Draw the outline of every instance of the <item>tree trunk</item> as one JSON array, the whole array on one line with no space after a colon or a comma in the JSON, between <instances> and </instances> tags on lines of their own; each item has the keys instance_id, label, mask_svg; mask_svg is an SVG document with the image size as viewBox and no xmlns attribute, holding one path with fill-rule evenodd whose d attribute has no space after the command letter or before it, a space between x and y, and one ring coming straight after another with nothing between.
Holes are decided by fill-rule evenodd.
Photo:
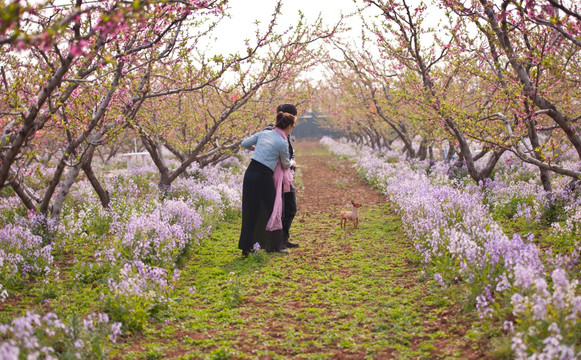
<instances>
[{"instance_id":1,"label":"tree trunk","mask_svg":"<svg viewBox=\"0 0 581 360\"><path fill-rule=\"evenodd\" d=\"M82 163L82 168L93 188L96 192L102 204L103 208L108 209L110 206L110 197L108 191L102 187L92 168L92 161L94 154L95 149L93 145L92 149L88 149L88 153L85 161L84 159Z\"/></svg>"},{"instance_id":2,"label":"tree trunk","mask_svg":"<svg viewBox=\"0 0 581 360\"><path fill-rule=\"evenodd\" d=\"M60 189L54 200L51 212L51 218L58 221L60 218L61 211L67 196L79 173L81 168L81 164L80 163L70 168Z\"/></svg>"},{"instance_id":3,"label":"tree trunk","mask_svg":"<svg viewBox=\"0 0 581 360\"><path fill-rule=\"evenodd\" d=\"M445 161L450 162L456 153L456 149L454 145L455 144L450 143L449 146L448 151L446 155Z\"/></svg>"},{"instance_id":4,"label":"tree trunk","mask_svg":"<svg viewBox=\"0 0 581 360\"><path fill-rule=\"evenodd\" d=\"M427 152L428 150L426 145L427 143L427 141L425 137L423 137L420 143L419 149L417 155L420 161L422 161L426 159L427 157Z\"/></svg>"},{"instance_id":5,"label":"tree trunk","mask_svg":"<svg viewBox=\"0 0 581 360\"><path fill-rule=\"evenodd\" d=\"M21 200L29 210L34 210L36 213L37 209L36 206L31 197L29 196L24 188L17 179L16 179L12 177L9 180L9 185L10 185Z\"/></svg>"},{"instance_id":6,"label":"tree trunk","mask_svg":"<svg viewBox=\"0 0 581 360\"><path fill-rule=\"evenodd\" d=\"M535 122L531 119L529 119L528 124L528 132L533 152L535 158L542 161L542 157L538 149L540 149L540 142L539 140ZM552 187L550 173L547 169L539 168L541 181L544 189L547 193L552 194ZM551 195L548 196L551 197Z\"/></svg>"},{"instance_id":7,"label":"tree trunk","mask_svg":"<svg viewBox=\"0 0 581 360\"><path fill-rule=\"evenodd\" d=\"M486 166L481 170L479 176L480 180L483 180L490 177L490 176L502 154L507 150L503 149L499 149L501 150L494 151Z\"/></svg>"},{"instance_id":8,"label":"tree trunk","mask_svg":"<svg viewBox=\"0 0 581 360\"><path fill-rule=\"evenodd\" d=\"M71 153L76 147L79 143L76 144L76 145L71 142L67 147L61 157L53 174L53 176L49 184L44 193L44 195L39 208L39 212L45 215L48 213L50 205L50 201L52 198L57 187L61 180L62 175L65 169L67 160L68 160Z\"/></svg>"},{"instance_id":9,"label":"tree trunk","mask_svg":"<svg viewBox=\"0 0 581 360\"><path fill-rule=\"evenodd\" d=\"M144 135L141 135L141 139L144 146L149 153L160 174L158 185L159 190L163 193L166 193L169 189L171 185L172 180L170 177L170 169L166 165L161 153L160 145L152 139Z\"/></svg>"}]
</instances>

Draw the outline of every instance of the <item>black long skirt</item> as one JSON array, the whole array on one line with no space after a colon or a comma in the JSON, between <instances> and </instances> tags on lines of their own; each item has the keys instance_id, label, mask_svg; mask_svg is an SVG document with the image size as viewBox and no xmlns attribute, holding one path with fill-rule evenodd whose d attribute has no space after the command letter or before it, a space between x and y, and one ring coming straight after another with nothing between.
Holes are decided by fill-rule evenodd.
<instances>
[{"instance_id":1,"label":"black long skirt","mask_svg":"<svg viewBox=\"0 0 581 360\"><path fill-rule=\"evenodd\" d=\"M255 160L252 160L245 172L243 181L242 204L242 225L238 248L247 251L251 251L255 243L259 243L262 248L269 252L281 250L283 247L282 234L282 230L270 231L266 230L267 223L273 210L276 193L273 177L273 171L268 167Z\"/></svg>"}]
</instances>

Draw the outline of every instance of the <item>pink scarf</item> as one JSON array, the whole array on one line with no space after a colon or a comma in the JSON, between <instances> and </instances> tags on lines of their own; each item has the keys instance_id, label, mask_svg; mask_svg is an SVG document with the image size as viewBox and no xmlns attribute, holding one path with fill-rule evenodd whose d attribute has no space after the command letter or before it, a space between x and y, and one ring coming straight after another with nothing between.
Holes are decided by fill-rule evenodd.
<instances>
[{"instance_id":1,"label":"pink scarf","mask_svg":"<svg viewBox=\"0 0 581 360\"><path fill-rule=\"evenodd\" d=\"M292 177L292 173L289 168L285 169L281 167L281 162L279 161L276 166L273 174L273 178L276 190L275 203L274 201L273 211L267 224L266 231L282 230L282 195L281 191L290 192L290 187L293 181ZM275 131L281 135L286 141L287 139L286 134L280 128L275 128Z\"/></svg>"}]
</instances>

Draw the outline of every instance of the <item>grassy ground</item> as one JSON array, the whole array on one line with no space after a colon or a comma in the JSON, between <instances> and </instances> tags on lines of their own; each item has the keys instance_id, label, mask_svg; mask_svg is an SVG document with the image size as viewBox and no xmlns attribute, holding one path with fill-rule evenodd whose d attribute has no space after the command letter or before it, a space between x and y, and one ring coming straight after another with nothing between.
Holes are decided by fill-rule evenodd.
<instances>
[{"instance_id":1,"label":"grassy ground","mask_svg":"<svg viewBox=\"0 0 581 360\"><path fill-rule=\"evenodd\" d=\"M385 359L481 358L483 353L475 339L479 337L471 328L475 325L473 316L464 314L453 292L442 293L433 281L422 275L420 260L402 232L398 218L383 198L357 179L354 171L347 162L335 160L317 144L298 145L303 155L297 160L301 166L301 183L304 189L299 191L299 211L292 230L295 240L302 245L287 255L258 253L247 258L240 257L237 248L240 219L234 219L221 225L195 252L183 270L180 285L182 301L173 305L169 317L121 344L114 355L119 358L235 359L362 359L366 358ZM346 202L342 198L368 199L360 215L360 228L354 230L350 224L346 231L340 229L335 205Z\"/></svg>"},{"instance_id":2,"label":"grassy ground","mask_svg":"<svg viewBox=\"0 0 581 360\"><path fill-rule=\"evenodd\" d=\"M417 258L399 229L399 222L386 204L371 207L363 213L360 229L344 232L324 214L307 222L297 222L295 231L301 234L302 247L287 255L261 253L245 258L240 257L235 249L239 226L237 221L223 224L196 252L182 272L182 302L175 304L170 317L121 345L117 357L130 359L181 358L185 359L270 358L294 358L324 359L341 357L350 358L440 358L472 356L464 338L456 339L470 324L459 316L447 318L453 299L430 293L431 282L423 281L417 269ZM322 228L329 234L324 240L320 236Z\"/></svg>"}]
</instances>

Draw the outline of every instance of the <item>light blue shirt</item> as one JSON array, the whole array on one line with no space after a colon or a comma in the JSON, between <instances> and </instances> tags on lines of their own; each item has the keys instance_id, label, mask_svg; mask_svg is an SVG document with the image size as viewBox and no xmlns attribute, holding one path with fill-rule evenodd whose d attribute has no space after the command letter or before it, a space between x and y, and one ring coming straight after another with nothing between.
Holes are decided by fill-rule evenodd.
<instances>
[{"instance_id":1,"label":"light blue shirt","mask_svg":"<svg viewBox=\"0 0 581 360\"><path fill-rule=\"evenodd\" d=\"M252 159L261 163L274 171L276 164L280 161L283 168L289 168L290 164L288 144L286 138L284 138L274 130L264 130L247 138L242 141L241 146L246 149L250 149L254 145L256 146L253 154Z\"/></svg>"}]
</instances>

